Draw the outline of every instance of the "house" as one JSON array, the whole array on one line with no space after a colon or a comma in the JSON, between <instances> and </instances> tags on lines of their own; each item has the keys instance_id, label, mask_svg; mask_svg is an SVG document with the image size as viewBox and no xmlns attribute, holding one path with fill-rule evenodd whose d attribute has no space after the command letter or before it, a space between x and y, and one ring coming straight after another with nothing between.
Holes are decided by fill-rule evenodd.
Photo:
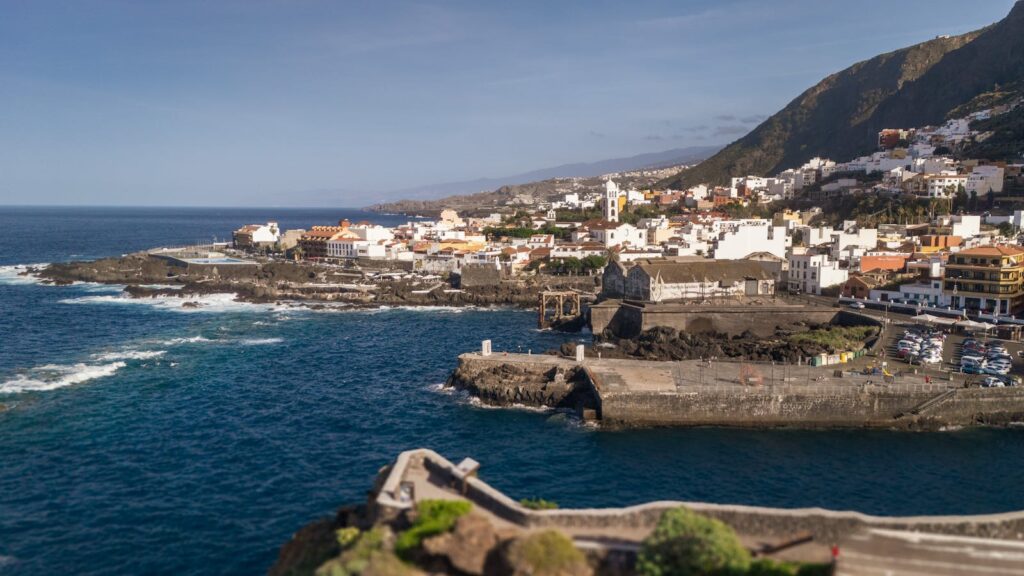
<instances>
[{"instance_id":1,"label":"house","mask_svg":"<svg viewBox=\"0 0 1024 576\"><path fill-rule=\"evenodd\" d=\"M724 261L699 259L688 261L654 260L640 260L626 272L622 297L627 299L654 302L725 297L773 295L775 291L775 280L759 263L752 261Z\"/></svg>"},{"instance_id":2,"label":"house","mask_svg":"<svg viewBox=\"0 0 1024 576\"><path fill-rule=\"evenodd\" d=\"M966 192L978 196L986 195L991 192L995 194L999 194L1003 192L1004 178L1004 168L992 165L975 166L968 176L965 186Z\"/></svg>"},{"instance_id":3,"label":"house","mask_svg":"<svg viewBox=\"0 0 1024 576\"><path fill-rule=\"evenodd\" d=\"M794 248L793 253L789 257L789 266L788 287L791 292L821 295L823 288L829 288L843 284L848 280L848 270L840 268L839 262L831 259L827 253L822 253L804 248Z\"/></svg>"},{"instance_id":4,"label":"house","mask_svg":"<svg viewBox=\"0 0 1024 576\"><path fill-rule=\"evenodd\" d=\"M248 250L262 248L275 247L280 238L280 230L276 222L268 222L265 224L252 224L241 227L233 233L234 246L239 249Z\"/></svg>"},{"instance_id":5,"label":"house","mask_svg":"<svg viewBox=\"0 0 1024 576\"><path fill-rule=\"evenodd\" d=\"M851 276L841 285L840 292L842 296L863 299L868 298L870 292L878 286L878 280L873 276L857 274Z\"/></svg>"}]
</instances>

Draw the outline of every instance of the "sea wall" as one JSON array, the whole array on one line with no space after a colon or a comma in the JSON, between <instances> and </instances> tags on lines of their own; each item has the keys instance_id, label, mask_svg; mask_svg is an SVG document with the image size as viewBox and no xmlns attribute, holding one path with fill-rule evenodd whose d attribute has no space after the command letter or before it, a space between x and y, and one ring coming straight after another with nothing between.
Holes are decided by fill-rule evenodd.
<instances>
[{"instance_id":1,"label":"sea wall","mask_svg":"<svg viewBox=\"0 0 1024 576\"><path fill-rule=\"evenodd\" d=\"M610 427L683 426L789 427L817 428L868 427L911 429L938 429L986 424L997 425L1024 422L1024 388L964 388L960 382L948 380L927 381L915 375L884 379L828 368L801 366L759 365L736 362L663 362L632 360L586 359L582 362L546 355L497 354L489 356L462 354L448 384L467 391L486 403L499 406L521 405L571 408Z\"/></svg>"},{"instance_id":2,"label":"sea wall","mask_svg":"<svg viewBox=\"0 0 1024 576\"><path fill-rule=\"evenodd\" d=\"M632 338L649 329L660 326L691 332L711 332L737 335L748 331L759 336L771 336L778 327L786 327L801 323L830 323L840 311L833 308L818 306L780 305L737 306L709 304L654 303L607 300L590 307L590 318L592 333L599 334L608 328L619 338Z\"/></svg>"},{"instance_id":3,"label":"sea wall","mask_svg":"<svg viewBox=\"0 0 1024 576\"><path fill-rule=\"evenodd\" d=\"M575 535L613 532L640 538L651 531L665 511L682 506L723 521L739 533L783 538L807 532L818 542L834 543L864 528L881 528L1020 541L1024 540L1024 512L984 515L948 516L882 517L846 511L832 511L819 508L787 509L691 502L661 501L620 508L533 510L525 508L507 495L474 476L466 476L451 462L431 450L419 449L403 453L387 473L388 477L371 503L382 517L393 517L411 504L396 497L398 488L411 468L421 468L450 485L463 485L462 495L478 506L508 521L523 527L557 528Z\"/></svg>"},{"instance_id":4,"label":"sea wall","mask_svg":"<svg viewBox=\"0 0 1024 576\"><path fill-rule=\"evenodd\" d=\"M1024 421L1024 390L1016 388L996 389L957 389L935 406L914 415L915 408L944 393L940 388L891 387L879 386L866 387L823 385L810 387L789 386L731 387L718 390L708 386L699 390L668 394L635 391L601 395L602 422L614 426L708 426L825 428L834 427L867 427L935 429L983 424L1005 424Z\"/></svg>"}]
</instances>

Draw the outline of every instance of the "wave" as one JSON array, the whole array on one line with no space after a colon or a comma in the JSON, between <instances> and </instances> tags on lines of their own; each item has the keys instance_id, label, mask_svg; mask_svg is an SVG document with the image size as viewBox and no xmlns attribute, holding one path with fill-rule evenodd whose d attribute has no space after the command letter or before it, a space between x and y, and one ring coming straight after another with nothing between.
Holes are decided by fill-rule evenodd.
<instances>
[{"instance_id":1,"label":"wave","mask_svg":"<svg viewBox=\"0 0 1024 576\"><path fill-rule=\"evenodd\" d=\"M48 391L85 382L99 378L111 376L127 365L125 361L120 360L104 364L92 364L78 363L70 365L56 365L52 364L40 366L0 384L0 393L18 393L36 391Z\"/></svg>"},{"instance_id":2,"label":"wave","mask_svg":"<svg viewBox=\"0 0 1024 576\"><path fill-rule=\"evenodd\" d=\"M124 360L143 360L155 358L162 356L167 352L164 350L124 350L124 351L95 354L93 357L97 360L101 361Z\"/></svg>"},{"instance_id":3,"label":"wave","mask_svg":"<svg viewBox=\"0 0 1024 576\"><path fill-rule=\"evenodd\" d=\"M24 274L30 268L45 268L49 266L49 263L39 263L35 264L24 264L0 266L0 284L15 285L41 284L42 280L37 276L30 274Z\"/></svg>"},{"instance_id":4,"label":"wave","mask_svg":"<svg viewBox=\"0 0 1024 576\"><path fill-rule=\"evenodd\" d=\"M269 345L281 343L283 342L283 339L278 337L273 337L271 338L253 338L243 339L238 341L240 345L246 346Z\"/></svg>"},{"instance_id":5,"label":"wave","mask_svg":"<svg viewBox=\"0 0 1024 576\"><path fill-rule=\"evenodd\" d=\"M138 305L147 306L157 309L188 313L261 312L276 309L274 304L257 304L236 300L236 294L230 293L217 293L219 294L193 295L186 297L171 295L161 295L153 297L134 298L126 294L85 296L59 300L63 304L124 305Z\"/></svg>"},{"instance_id":6,"label":"wave","mask_svg":"<svg viewBox=\"0 0 1024 576\"><path fill-rule=\"evenodd\" d=\"M212 340L200 335L196 335L198 336L173 338L163 342L163 345L172 346L185 344L214 342Z\"/></svg>"}]
</instances>

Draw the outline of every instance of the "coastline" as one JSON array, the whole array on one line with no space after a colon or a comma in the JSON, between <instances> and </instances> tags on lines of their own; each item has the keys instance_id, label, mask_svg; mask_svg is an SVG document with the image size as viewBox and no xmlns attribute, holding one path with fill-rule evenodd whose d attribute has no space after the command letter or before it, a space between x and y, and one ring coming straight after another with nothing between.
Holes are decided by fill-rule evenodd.
<instances>
[{"instance_id":1,"label":"coastline","mask_svg":"<svg viewBox=\"0 0 1024 576\"><path fill-rule=\"evenodd\" d=\"M347 309L371 309L386 306L436 307L506 307L527 308L535 306L539 293L552 286L594 290L594 277L527 277L507 279L487 285L461 287L456 280L404 271L363 269L355 266L349 268L312 263L265 259L252 260L250 265L212 265L179 267L147 253L136 253L124 256L44 265L27 265L19 275L35 278L41 283L59 286L80 282L125 286L124 291L130 298L181 298L183 307L200 307L199 297L215 294L233 294L238 301L259 304L295 303L315 309L337 306Z\"/></svg>"}]
</instances>

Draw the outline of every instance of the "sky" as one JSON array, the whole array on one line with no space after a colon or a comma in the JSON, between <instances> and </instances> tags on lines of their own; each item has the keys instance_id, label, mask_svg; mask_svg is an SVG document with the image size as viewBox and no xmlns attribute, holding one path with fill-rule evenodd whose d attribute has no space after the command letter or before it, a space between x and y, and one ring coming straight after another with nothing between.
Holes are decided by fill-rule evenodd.
<instances>
[{"instance_id":1,"label":"sky","mask_svg":"<svg viewBox=\"0 0 1024 576\"><path fill-rule=\"evenodd\" d=\"M364 207L398 189L442 182L509 175L541 168L735 140L817 81L858 61L943 34L959 34L1001 20L1014 0L857 0L629 0L405 1L205 0L0 0L0 204L235 206L307 204Z\"/></svg>"}]
</instances>

